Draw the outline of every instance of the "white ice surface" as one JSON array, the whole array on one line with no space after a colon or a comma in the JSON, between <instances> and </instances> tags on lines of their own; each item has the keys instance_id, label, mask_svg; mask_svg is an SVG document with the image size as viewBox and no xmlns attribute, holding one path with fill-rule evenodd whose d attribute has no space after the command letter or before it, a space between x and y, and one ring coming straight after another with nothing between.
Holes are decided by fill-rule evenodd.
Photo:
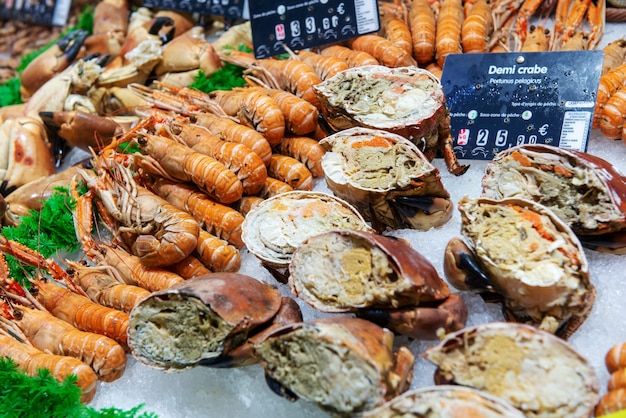
<instances>
[{"instance_id":1,"label":"white ice surface","mask_svg":"<svg viewBox=\"0 0 626 418\"><path fill-rule=\"evenodd\" d=\"M326 413L304 401L292 403L272 393L265 383L261 366L257 365L236 369L213 369L201 367L178 373L168 373L152 369L129 358L127 369L122 378L112 383L100 383L97 395L90 405L97 409L112 407L128 409L144 403L144 411L151 411L163 418L192 417L268 418L329 417ZM591 271L591 280L597 291L597 300L590 316L569 341L595 368L601 383L601 390L605 392L608 375L604 365L604 355L613 345L626 341L626 323L623 319L623 309L626 303L626 256L622 256L586 251ZM425 232L410 230L395 231L394 235L408 239L416 249L432 262L443 278L442 260L445 246L451 238L460 235L460 218L456 208L453 219L442 227ZM462 161L471 165L468 171L460 177L449 175L442 159L433 161L441 172L443 181L455 204L462 195L477 197L480 193L480 182L486 163L482 161ZM595 129L590 139L588 152L610 161L622 172L626 174L626 145L619 141L607 140ZM462 293L470 312L468 326L503 319L499 305L485 304L477 295ZM419 356L425 349L436 342L411 342L409 346L417 357L412 388L433 385L434 366ZM269 282L276 283L255 257L244 250L242 254L243 264L240 272ZM625 24L609 24L606 29L603 44L624 34ZM301 303L305 321L322 315ZM317 180L316 190L327 190L322 180ZM285 294L290 294L286 286L279 285Z\"/></svg>"}]
</instances>

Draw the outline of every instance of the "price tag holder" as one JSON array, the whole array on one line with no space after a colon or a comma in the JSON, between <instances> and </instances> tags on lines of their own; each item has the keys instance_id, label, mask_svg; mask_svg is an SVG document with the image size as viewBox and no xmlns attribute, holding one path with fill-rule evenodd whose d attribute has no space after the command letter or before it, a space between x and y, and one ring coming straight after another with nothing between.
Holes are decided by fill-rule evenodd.
<instances>
[{"instance_id":1,"label":"price tag holder","mask_svg":"<svg viewBox=\"0 0 626 418\"><path fill-rule=\"evenodd\" d=\"M149 8L166 9L189 13L197 13L205 15L220 16L228 20L245 19L247 10L247 0L157 0L143 0L143 5Z\"/></svg>"},{"instance_id":2,"label":"price tag holder","mask_svg":"<svg viewBox=\"0 0 626 418\"><path fill-rule=\"evenodd\" d=\"M502 150L521 144L546 144L585 152L592 121L604 52L598 51L579 51L516 53L463 54L449 55L446 59L441 80L451 118L451 131L454 141L454 148L458 158L490 160Z\"/></svg>"},{"instance_id":3,"label":"price tag holder","mask_svg":"<svg viewBox=\"0 0 626 418\"><path fill-rule=\"evenodd\" d=\"M285 53L285 45L294 51L337 42L370 33L377 32L380 28L378 5L376 0L285 0L276 2L249 1L249 12L254 48L254 54L256 58L264 58Z\"/></svg>"},{"instance_id":4,"label":"price tag holder","mask_svg":"<svg viewBox=\"0 0 626 418\"><path fill-rule=\"evenodd\" d=\"M63 26L67 24L71 4L71 0L50 0L30 1L6 0L0 2L0 19L5 20L14 20L46 26Z\"/></svg>"}]
</instances>

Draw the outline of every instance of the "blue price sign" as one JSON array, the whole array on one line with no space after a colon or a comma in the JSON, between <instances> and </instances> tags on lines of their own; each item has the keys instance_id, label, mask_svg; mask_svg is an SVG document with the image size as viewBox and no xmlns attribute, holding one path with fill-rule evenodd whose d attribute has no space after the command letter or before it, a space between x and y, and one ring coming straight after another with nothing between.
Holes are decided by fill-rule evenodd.
<instances>
[{"instance_id":1,"label":"blue price sign","mask_svg":"<svg viewBox=\"0 0 626 418\"><path fill-rule=\"evenodd\" d=\"M255 1L249 2L249 16L251 25L255 58L262 58L285 53L284 45L293 50L298 50L332 43L370 33L377 32L380 28L378 5L376 0L285 0L271 3Z\"/></svg>"},{"instance_id":2,"label":"blue price sign","mask_svg":"<svg viewBox=\"0 0 626 418\"><path fill-rule=\"evenodd\" d=\"M467 54L450 55L446 59L441 80L451 118L451 130L455 143L455 150L459 158L491 160L498 152L516 145L538 143L585 151L592 121L603 57L602 51L566 51L559 52Z\"/></svg>"}]
</instances>

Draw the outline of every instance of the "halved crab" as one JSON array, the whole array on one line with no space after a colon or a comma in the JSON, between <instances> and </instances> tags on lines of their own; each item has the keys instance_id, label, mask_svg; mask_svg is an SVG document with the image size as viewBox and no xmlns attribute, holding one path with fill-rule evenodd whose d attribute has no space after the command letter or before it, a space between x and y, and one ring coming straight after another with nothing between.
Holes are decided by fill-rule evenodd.
<instances>
[{"instance_id":1,"label":"halved crab","mask_svg":"<svg viewBox=\"0 0 626 418\"><path fill-rule=\"evenodd\" d=\"M449 332L459 330L465 325L467 310L462 298L450 294L449 287L439 276L433 265L405 241L365 231L349 230L332 230L310 237L294 253L289 268L289 285L293 293L318 310L331 313L354 312L359 316L368 319L397 333L424 339L436 339L440 331Z\"/></svg>"},{"instance_id":2,"label":"halved crab","mask_svg":"<svg viewBox=\"0 0 626 418\"><path fill-rule=\"evenodd\" d=\"M429 160L433 159L439 151L444 155L449 171L456 175L464 173L468 167L459 165L453 149L449 123L449 116L442 87L438 79L426 70L413 66L394 68L377 65L365 65L345 70L317 84L314 88L321 103L322 111L326 121L333 130L338 131L357 126L383 130L403 136L419 146Z\"/></svg>"},{"instance_id":3,"label":"halved crab","mask_svg":"<svg viewBox=\"0 0 626 418\"><path fill-rule=\"evenodd\" d=\"M363 414L362 418L498 418L523 418L524 414L507 402L485 392L468 387L449 385L441 385L420 388L408 391L391 400L379 407Z\"/></svg>"},{"instance_id":4,"label":"halved crab","mask_svg":"<svg viewBox=\"0 0 626 418\"><path fill-rule=\"evenodd\" d=\"M129 319L128 344L133 355L144 364L164 370L181 370L199 365L220 367L244 365L253 363L251 344L258 341L253 338L263 335L275 327L302 320L299 308L287 298L282 298L280 292L276 287L248 276L236 273L213 273L182 282L165 290L155 292L143 300L130 312Z\"/></svg>"},{"instance_id":5,"label":"halved crab","mask_svg":"<svg viewBox=\"0 0 626 418\"><path fill-rule=\"evenodd\" d=\"M242 239L248 250L262 261L264 265L277 274L281 268L287 270L293 253L309 236L332 229L348 229L371 230L359 212L347 202L327 193L311 191L290 191L267 199L250 211L242 224ZM286 278L278 279L285 282Z\"/></svg>"},{"instance_id":6,"label":"halved crab","mask_svg":"<svg viewBox=\"0 0 626 418\"><path fill-rule=\"evenodd\" d=\"M322 167L328 187L334 194L351 203L361 212L366 220L370 220L375 228L380 231L388 227L395 229L402 228L428 229L442 225L451 218L453 205L441 181L439 170L433 166L415 144L399 135L376 129L355 127L330 135L319 142L327 150L322 160Z\"/></svg>"},{"instance_id":7,"label":"halved crab","mask_svg":"<svg viewBox=\"0 0 626 418\"><path fill-rule=\"evenodd\" d=\"M580 418L593 416L593 410L599 398L599 382L594 369L588 361L565 341L549 333L530 325L494 322L468 328L449 334L437 345L426 350L424 357L438 366L434 379L437 384L455 384L471 387L488 393L510 403L528 417L540 418L556 417Z\"/></svg>"},{"instance_id":8,"label":"halved crab","mask_svg":"<svg viewBox=\"0 0 626 418\"><path fill-rule=\"evenodd\" d=\"M474 199L463 198L459 203L462 223L462 232L467 243L455 237L447 244L444 262L444 272L449 282L458 289L495 294L502 299L506 316L509 320L528 323L565 338L569 337L583 322L589 314L595 300L595 290L589 279L589 268L583 248L572 230L549 209L537 203L521 199L510 199L494 200L484 198Z\"/></svg>"},{"instance_id":9,"label":"halved crab","mask_svg":"<svg viewBox=\"0 0 626 418\"><path fill-rule=\"evenodd\" d=\"M621 253L626 252L626 238L623 232L626 228L626 183L623 176L609 162L590 154L547 145L522 145L500 152L487 166L482 182L484 196L496 199L508 197L517 197L536 201L550 208L573 229L585 246Z\"/></svg>"},{"instance_id":10,"label":"halved crab","mask_svg":"<svg viewBox=\"0 0 626 418\"><path fill-rule=\"evenodd\" d=\"M255 346L255 350L260 359L270 386L280 395L305 399L338 416L354 416L377 406L407 390L412 380L414 357L407 347L401 345L394 354L393 342L394 338L391 332L368 321L356 318L340 317L320 319L288 325L276 330L263 341Z\"/></svg>"}]
</instances>

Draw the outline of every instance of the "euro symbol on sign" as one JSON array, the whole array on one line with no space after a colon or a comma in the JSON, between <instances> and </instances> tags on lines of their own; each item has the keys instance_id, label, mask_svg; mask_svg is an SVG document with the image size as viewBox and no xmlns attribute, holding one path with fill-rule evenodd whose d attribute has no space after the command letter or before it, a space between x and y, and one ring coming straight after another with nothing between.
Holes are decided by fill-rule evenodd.
<instances>
[{"instance_id":1,"label":"euro symbol on sign","mask_svg":"<svg viewBox=\"0 0 626 418\"><path fill-rule=\"evenodd\" d=\"M544 124L538 129L538 133L544 136L548 133L547 132L549 126L548 124Z\"/></svg>"}]
</instances>

